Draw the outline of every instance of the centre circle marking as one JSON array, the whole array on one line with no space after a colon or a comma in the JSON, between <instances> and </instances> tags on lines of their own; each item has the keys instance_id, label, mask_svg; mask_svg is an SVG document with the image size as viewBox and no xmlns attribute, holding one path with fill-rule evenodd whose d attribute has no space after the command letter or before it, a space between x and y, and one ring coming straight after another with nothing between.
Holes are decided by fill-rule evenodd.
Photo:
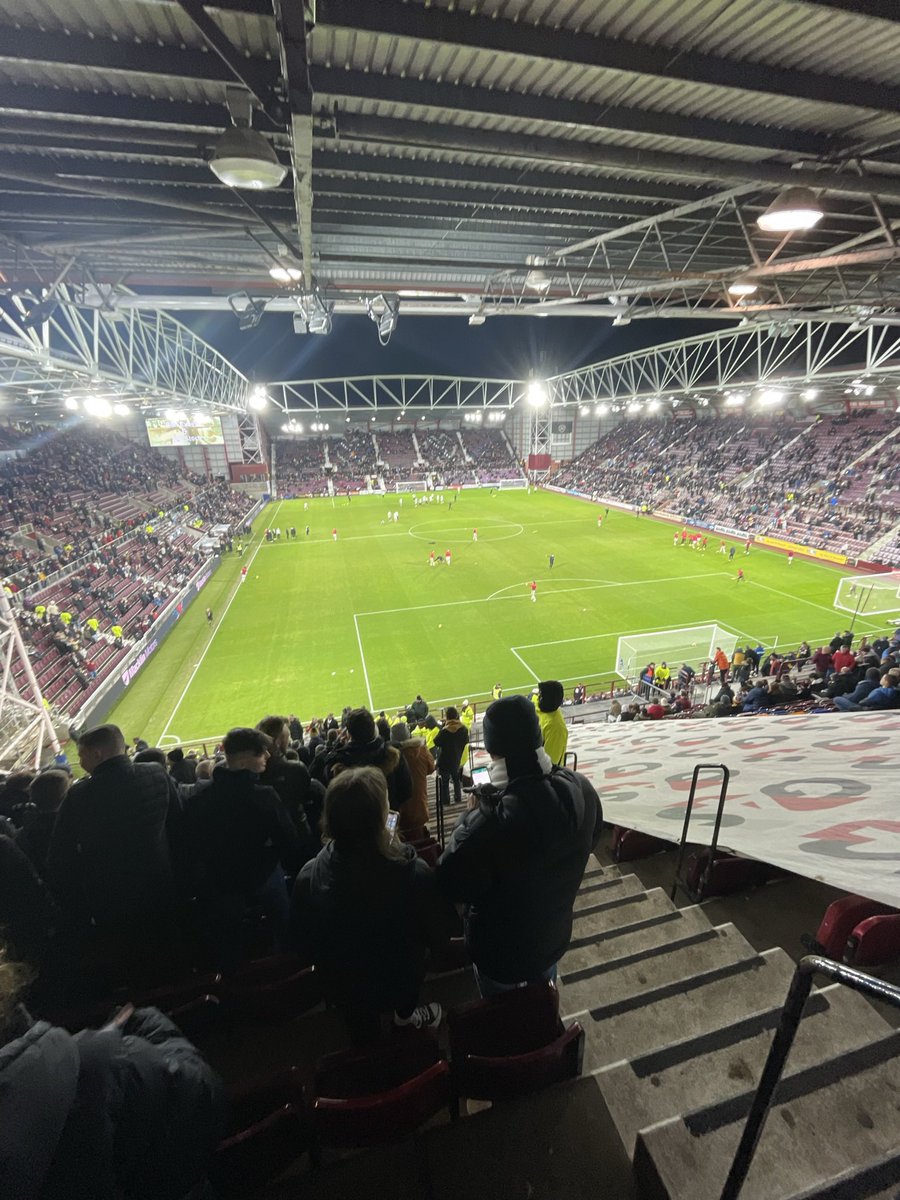
<instances>
[{"instance_id":1,"label":"centre circle marking","mask_svg":"<svg viewBox=\"0 0 900 1200\"><path fill-rule=\"evenodd\" d=\"M451 526L447 532L441 532L446 528L435 522L412 525L407 531L408 535L420 540L444 543L450 545L473 544L472 533L473 528L479 528L479 540L490 541L505 540L522 535L525 527L520 523L506 522L473 526ZM498 536L494 536L494 530L504 530ZM463 536L458 536L461 530L465 531ZM430 529L432 532L421 532Z\"/></svg>"}]
</instances>

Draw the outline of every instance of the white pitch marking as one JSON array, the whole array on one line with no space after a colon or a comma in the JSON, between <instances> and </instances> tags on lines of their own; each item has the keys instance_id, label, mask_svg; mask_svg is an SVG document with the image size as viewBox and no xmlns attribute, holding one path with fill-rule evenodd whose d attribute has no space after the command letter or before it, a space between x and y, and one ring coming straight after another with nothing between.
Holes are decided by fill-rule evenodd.
<instances>
[{"instance_id":1,"label":"white pitch marking","mask_svg":"<svg viewBox=\"0 0 900 1200\"><path fill-rule=\"evenodd\" d=\"M356 614L354 614L354 621L360 656L369 703L370 711L374 708L372 699L372 695L362 643L361 636Z\"/></svg>"},{"instance_id":2,"label":"white pitch marking","mask_svg":"<svg viewBox=\"0 0 900 1200\"><path fill-rule=\"evenodd\" d=\"M792 601L798 601L806 604L815 607L834 615L838 611L817 602L811 601L803 597L790 594L776 588L758 582L754 580L745 580L754 587L762 588ZM871 632L880 629L881 625L866 618L861 617L857 619L864 622L871 627Z\"/></svg>"},{"instance_id":3,"label":"white pitch marking","mask_svg":"<svg viewBox=\"0 0 900 1200\"><path fill-rule=\"evenodd\" d=\"M198 661L193 669L183 690L160 736L160 740L166 737L174 718L206 656L220 630L230 608L242 584L242 579L239 571L235 585L222 613ZM262 540L255 548L247 565L248 575L262 544ZM275 511L272 518L273 524L284 501L281 501Z\"/></svg>"},{"instance_id":4,"label":"white pitch marking","mask_svg":"<svg viewBox=\"0 0 900 1200\"><path fill-rule=\"evenodd\" d=\"M519 661L533 678L536 682L540 682L540 676L535 673L514 647L510 647L511 652Z\"/></svg>"}]
</instances>

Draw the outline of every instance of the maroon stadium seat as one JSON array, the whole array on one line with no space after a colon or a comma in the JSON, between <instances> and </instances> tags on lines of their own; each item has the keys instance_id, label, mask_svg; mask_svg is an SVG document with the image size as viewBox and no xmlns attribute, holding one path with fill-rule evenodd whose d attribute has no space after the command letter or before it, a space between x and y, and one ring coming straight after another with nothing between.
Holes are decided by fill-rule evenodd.
<instances>
[{"instance_id":1,"label":"maroon stadium seat","mask_svg":"<svg viewBox=\"0 0 900 1200\"><path fill-rule=\"evenodd\" d=\"M885 914L870 916L857 925L848 938L844 955L844 962L859 967L867 967L880 966L900 960L900 913L890 912Z\"/></svg>"},{"instance_id":2,"label":"maroon stadium seat","mask_svg":"<svg viewBox=\"0 0 900 1200\"><path fill-rule=\"evenodd\" d=\"M321 1003L322 996L319 978L313 967L300 967L298 958L291 955L278 955L246 964L235 977L223 983L220 993L225 1002L243 1015L265 1021L288 1021Z\"/></svg>"},{"instance_id":3,"label":"maroon stadium seat","mask_svg":"<svg viewBox=\"0 0 900 1200\"><path fill-rule=\"evenodd\" d=\"M503 1100L535 1091L580 1074L585 1033L577 1022L566 1030L558 1016L559 997L556 988L548 983L541 983L468 1004L452 1011L448 1017L452 1065L456 1090L460 1096L485 1100Z\"/></svg>"},{"instance_id":4,"label":"maroon stadium seat","mask_svg":"<svg viewBox=\"0 0 900 1200\"><path fill-rule=\"evenodd\" d=\"M615 862L625 862L649 857L655 854L672 848L672 843L645 833L619 826L614 826L611 847L611 852Z\"/></svg>"},{"instance_id":5,"label":"maroon stadium seat","mask_svg":"<svg viewBox=\"0 0 900 1200\"><path fill-rule=\"evenodd\" d=\"M449 1064L442 1058L436 1037L430 1031L408 1031L365 1051L348 1051L326 1056L317 1063L311 1115L316 1138L322 1146L361 1147L401 1140L437 1113L451 1104L451 1081Z\"/></svg>"},{"instance_id":6,"label":"maroon stadium seat","mask_svg":"<svg viewBox=\"0 0 900 1200\"><path fill-rule=\"evenodd\" d=\"M893 909L879 902L866 898L853 895L848 895L832 903L826 911L815 936L816 949L827 957L839 962L843 960L848 940L858 925L872 916L895 913Z\"/></svg>"}]
</instances>

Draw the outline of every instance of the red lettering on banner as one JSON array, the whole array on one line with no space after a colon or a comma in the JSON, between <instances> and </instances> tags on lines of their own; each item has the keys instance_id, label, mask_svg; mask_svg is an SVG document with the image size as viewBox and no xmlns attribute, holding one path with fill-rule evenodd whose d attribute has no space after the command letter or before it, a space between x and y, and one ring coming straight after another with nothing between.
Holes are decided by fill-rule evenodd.
<instances>
[{"instance_id":1,"label":"red lettering on banner","mask_svg":"<svg viewBox=\"0 0 900 1200\"><path fill-rule=\"evenodd\" d=\"M858 831L868 829L892 833L900 834L900 821L875 820L871 821L848 822L817 831L804 834L803 838L811 838L843 841L853 844L862 844L876 840L874 837L861 835Z\"/></svg>"}]
</instances>

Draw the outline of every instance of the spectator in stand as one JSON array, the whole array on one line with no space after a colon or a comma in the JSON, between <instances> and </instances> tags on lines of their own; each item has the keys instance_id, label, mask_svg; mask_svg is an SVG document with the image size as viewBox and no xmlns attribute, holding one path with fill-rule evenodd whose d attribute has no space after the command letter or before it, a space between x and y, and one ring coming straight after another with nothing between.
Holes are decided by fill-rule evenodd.
<instances>
[{"instance_id":1,"label":"spectator in stand","mask_svg":"<svg viewBox=\"0 0 900 1200\"><path fill-rule=\"evenodd\" d=\"M75 1035L42 1021L34 1022L21 1002L29 978L27 969L0 954L0 1194L7 1200L102 1200L150 1198L157 1200L185 1200L209 1195L204 1178L224 1129L224 1099L219 1079L179 1030L155 1008L134 1010L129 1004L102 1030L87 1029Z\"/></svg>"},{"instance_id":2,"label":"spectator in stand","mask_svg":"<svg viewBox=\"0 0 900 1200\"><path fill-rule=\"evenodd\" d=\"M429 707L421 695L417 694L416 698L409 707L409 719L419 722L424 721L428 715Z\"/></svg>"},{"instance_id":3,"label":"spectator in stand","mask_svg":"<svg viewBox=\"0 0 900 1200\"><path fill-rule=\"evenodd\" d=\"M728 657L721 647L716 647L714 658L714 662L715 668L719 671L720 683L724 685L729 671L730 663Z\"/></svg>"},{"instance_id":4,"label":"spectator in stand","mask_svg":"<svg viewBox=\"0 0 900 1200\"><path fill-rule=\"evenodd\" d=\"M304 961L312 961L321 976L326 996L341 1009L355 1042L366 1042L379 1036L381 1013L391 1012L396 1026L437 1027L443 1015L440 1004L418 1004L428 946L438 947L449 939L454 929L453 910L439 898L433 873L409 846L400 843L387 832L388 794L384 773L372 767L343 769L330 783L325 798L325 848L301 870L294 889L291 908L293 942Z\"/></svg>"},{"instance_id":5,"label":"spectator in stand","mask_svg":"<svg viewBox=\"0 0 900 1200\"><path fill-rule=\"evenodd\" d=\"M832 655L830 651L820 646L812 656L813 665L816 673L821 679L825 680L832 669L833 665Z\"/></svg>"},{"instance_id":6,"label":"spectator in stand","mask_svg":"<svg viewBox=\"0 0 900 1200\"><path fill-rule=\"evenodd\" d=\"M856 706L869 697L880 685L880 670L876 667L870 667L866 671L864 676L850 692L836 692L834 696L835 702L839 698L848 702L848 711L851 705ZM844 708L843 704L837 707Z\"/></svg>"},{"instance_id":7,"label":"spectator in stand","mask_svg":"<svg viewBox=\"0 0 900 1200\"><path fill-rule=\"evenodd\" d=\"M73 784L60 807L47 854L47 880L59 905L66 930L78 953L104 959L111 969L125 978L171 961L172 928L177 914L176 868L182 852L181 810L175 786L163 767L154 763L133 763L127 758L124 738L119 727L107 723L81 734L78 743L79 763L87 775Z\"/></svg>"},{"instance_id":8,"label":"spectator in stand","mask_svg":"<svg viewBox=\"0 0 900 1200\"><path fill-rule=\"evenodd\" d=\"M596 792L586 778L563 768L554 768L541 743L540 725L533 705L523 696L512 696L493 703L484 714L483 731L485 748L491 756L492 787L474 793L470 807L455 828L438 867L438 885L449 900L465 905L465 935L481 995L486 996L542 979L555 980L557 964L570 942L574 902L590 855L602 831L602 813Z\"/></svg>"},{"instance_id":9,"label":"spectator in stand","mask_svg":"<svg viewBox=\"0 0 900 1200\"><path fill-rule=\"evenodd\" d=\"M29 804L29 791L32 783L36 776L33 771L17 771L7 776L0 797L0 815L12 821L15 826L20 826Z\"/></svg>"},{"instance_id":10,"label":"spectator in stand","mask_svg":"<svg viewBox=\"0 0 900 1200\"><path fill-rule=\"evenodd\" d=\"M214 768L211 782L185 801L184 813L191 861L199 866L198 892L208 935L218 968L231 974L243 958L242 927L247 908L259 905L269 919L276 950L283 949L289 907L283 867L296 861L300 849L297 832L275 789L259 782L270 756L271 739L259 730L239 727L230 730L222 743L226 762Z\"/></svg>"},{"instance_id":11,"label":"spectator in stand","mask_svg":"<svg viewBox=\"0 0 900 1200\"><path fill-rule=\"evenodd\" d=\"M46 875L48 849L59 810L69 790L72 780L68 772L59 768L40 772L34 779L29 789L29 800L32 807L23 824L23 828L16 843L26 853L41 878Z\"/></svg>"},{"instance_id":12,"label":"spectator in stand","mask_svg":"<svg viewBox=\"0 0 900 1200\"><path fill-rule=\"evenodd\" d=\"M564 697L563 684L554 680L539 683L537 692L532 696L537 710L543 741L543 745L554 766L563 766L568 740L568 730L561 709Z\"/></svg>"},{"instance_id":13,"label":"spectator in stand","mask_svg":"<svg viewBox=\"0 0 900 1200\"><path fill-rule=\"evenodd\" d=\"M53 952L58 921L58 914L52 896L23 850L9 837L0 834L0 923L6 940L10 943L17 957L35 966L44 967ZM2 1178L2 1152L0 1152L0 1178Z\"/></svg>"},{"instance_id":14,"label":"spectator in stand","mask_svg":"<svg viewBox=\"0 0 900 1200\"><path fill-rule=\"evenodd\" d=\"M423 738L410 736L410 730L407 724L401 722L393 725L390 730L390 743L401 752L409 771L412 784L412 794L410 800L400 808L397 831L409 841L427 836L428 803L427 790L427 779L436 769L435 761Z\"/></svg>"},{"instance_id":15,"label":"spectator in stand","mask_svg":"<svg viewBox=\"0 0 900 1200\"><path fill-rule=\"evenodd\" d=\"M300 844L300 859L297 866L315 856L321 846L319 833L324 803L325 787L319 782L312 779L306 766L299 761L290 761L285 757L290 743L290 729L288 720L280 716L267 716L256 726L272 740L271 753L264 772L260 776L259 783L274 788L294 824Z\"/></svg>"},{"instance_id":16,"label":"spectator in stand","mask_svg":"<svg viewBox=\"0 0 900 1200\"><path fill-rule=\"evenodd\" d=\"M856 666L856 656L850 648L850 644L846 642L842 642L841 646L833 653L832 662L832 667L835 672L841 672L844 668Z\"/></svg>"},{"instance_id":17,"label":"spectator in stand","mask_svg":"<svg viewBox=\"0 0 900 1200\"><path fill-rule=\"evenodd\" d=\"M349 739L329 755L329 769L331 778L347 767L369 765L378 767L386 777L391 810L399 812L412 796L412 783L407 765L399 750L385 742L384 738L377 734L373 715L365 708L347 710L345 727Z\"/></svg>"},{"instance_id":18,"label":"spectator in stand","mask_svg":"<svg viewBox=\"0 0 900 1200\"><path fill-rule=\"evenodd\" d=\"M433 741L438 772L445 797L449 795L450 784L453 783L454 803L461 804L461 788L460 771L463 755L469 740L468 731L459 718L458 710L450 705L446 710L445 722Z\"/></svg>"},{"instance_id":19,"label":"spectator in stand","mask_svg":"<svg viewBox=\"0 0 900 1200\"><path fill-rule=\"evenodd\" d=\"M858 702L852 701L849 697L837 696L834 701L836 707L843 711L877 711L893 709L900 707L900 690L898 690L898 681L900 674L892 671L883 675L878 686L872 689L867 696Z\"/></svg>"},{"instance_id":20,"label":"spectator in stand","mask_svg":"<svg viewBox=\"0 0 900 1200\"><path fill-rule=\"evenodd\" d=\"M196 771L196 764L194 760L185 757L184 750L180 747L176 747L169 751L166 756L169 773L176 783L189 785L195 783Z\"/></svg>"},{"instance_id":21,"label":"spectator in stand","mask_svg":"<svg viewBox=\"0 0 900 1200\"><path fill-rule=\"evenodd\" d=\"M577 705L585 704L586 689L584 684L577 684L573 690L573 702Z\"/></svg>"}]
</instances>

